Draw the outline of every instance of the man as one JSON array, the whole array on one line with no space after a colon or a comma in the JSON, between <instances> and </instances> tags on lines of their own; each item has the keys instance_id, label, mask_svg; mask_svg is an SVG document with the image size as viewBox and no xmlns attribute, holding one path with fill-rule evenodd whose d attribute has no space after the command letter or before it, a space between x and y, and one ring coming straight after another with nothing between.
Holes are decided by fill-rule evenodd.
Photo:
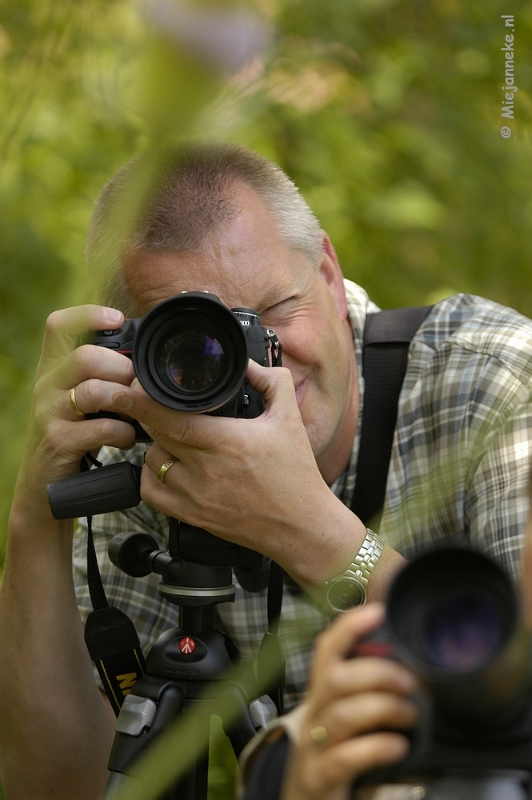
<instances>
[{"instance_id":1,"label":"man","mask_svg":"<svg viewBox=\"0 0 532 800\"><path fill-rule=\"evenodd\" d=\"M532 359L532 325L512 311L468 296L449 299L434 309L415 338L401 402L381 532L389 541L383 545L349 510L354 481L363 391L361 340L366 313L375 309L361 288L344 282L333 247L292 185L279 169L244 149L223 146L191 147L167 161L131 235L108 254L110 284L103 307L88 306L52 313L46 330L26 448L14 498L0 616L1 776L9 797L97 797L104 782L113 718L94 681L77 609L88 607L81 562L85 555L82 534L74 542L75 592L71 574L73 524L52 520L44 491L47 483L77 472L82 455L104 445L125 450L134 444L134 431L127 421L85 418L98 410L119 412L139 420L155 441L146 451L142 483L143 505L124 514L96 519L95 532L109 598L132 616L146 647L175 620L175 612L157 598L154 579L133 580L107 565L107 541L118 530L149 530L165 543L167 514L256 550L278 562L293 580L285 588L280 635L287 659L288 706L293 705L305 684L306 653L293 641L294 620L318 631L329 619L306 600L294 583L324 606L328 582L346 572L360 551L371 553L368 599L379 599L402 562L426 542L462 533L516 572L526 505L521 467L529 457L532 422L528 401ZM77 337L86 331L118 328L126 315L141 316L166 297L190 290L213 292L228 306L255 309L283 343L283 369L262 368L250 362L247 379L265 398L265 414L254 420L219 418L177 412L159 406L136 385L130 361L118 353L90 346L76 347ZM245 658L254 657L266 626L266 598L239 590L236 603L219 608L219 617ZM128 198L130 167L105 189L96 212L89 244L89 259L100 260L108 245L105 223ZM142 461L145 448L139 446L126 457Z\"/></svg>"}]
</instances>

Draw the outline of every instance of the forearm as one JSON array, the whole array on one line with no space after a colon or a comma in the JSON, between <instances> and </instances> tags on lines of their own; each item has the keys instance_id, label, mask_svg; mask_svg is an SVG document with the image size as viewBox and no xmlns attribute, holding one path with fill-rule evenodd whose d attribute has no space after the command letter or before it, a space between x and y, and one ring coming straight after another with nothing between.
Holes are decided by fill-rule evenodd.
<instances>
[{"instance_id":1,"label":"forearm","mask_svg":"<svg viewBox=\"0 0 532 800\"><path fill-rule=\"evenodd\" d=\"M320 590L324 582L343 573L352 562L363 544L367 531L366 527L325 485L322 493L316 494L311 508L301 511L298 526L301 530L294 535L283 537L286 544L281 554L282 565L303 589L319 599ZM394 576L406 563L404 558L386 544L372 574L368 586L368 601L383 600Z\"/></svg>"},{"instance_id":2,"label":"forearm","mask_svg":"<svg viewBox=\"0 0 532 800\"><path fill-rule=\"evenodd\" d=\"M42 522L38 532L19 508L14 508L11 519L5 572L0 594L0 763L0 774L8 799L51 797L78 800L98 797L106 777L106 765L112 738L111 723L93 676L74 594L71 570L72 522Z\"/></svg>"}]
</instances>

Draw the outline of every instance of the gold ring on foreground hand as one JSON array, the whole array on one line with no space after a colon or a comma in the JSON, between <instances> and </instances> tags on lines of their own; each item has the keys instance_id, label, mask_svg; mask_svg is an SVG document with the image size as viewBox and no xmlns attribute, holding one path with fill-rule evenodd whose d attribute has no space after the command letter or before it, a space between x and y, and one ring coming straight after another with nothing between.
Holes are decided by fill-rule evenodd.
<instances>
[{"instance_id":1,"label":"gold ring on foreground hand","mask_svg":"<svg viewBox=\"0 0 532 800\"><path fill-rule=\"evenodd\" d=\"M322 726L316 726L311 729L310 734L311 737L314 742L319 745L325 745L329 739L329 735L327 729Z\"/></svg>"}]
</instances>

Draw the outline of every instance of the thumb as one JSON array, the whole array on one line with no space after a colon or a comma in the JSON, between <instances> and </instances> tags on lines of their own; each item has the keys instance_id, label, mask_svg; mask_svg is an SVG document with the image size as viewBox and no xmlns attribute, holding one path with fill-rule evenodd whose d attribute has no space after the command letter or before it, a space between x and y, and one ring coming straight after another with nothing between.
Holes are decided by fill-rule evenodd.
<instances>
[{"instance_id":1,"label":"thumb","mask_svg":"<svg viewBox=\"0 0 532 800\"><path fill-rule=\"evenodd\" d=\"M273 403L281 403L287 410L293 404L297 410L297 404L293 380L290 372L287 368L279 367L274 368L261 366L254 361L250 359L248 365L246 376L252 388L264 395L265 406L267 410Z\"/></svg>"}]
</instances>

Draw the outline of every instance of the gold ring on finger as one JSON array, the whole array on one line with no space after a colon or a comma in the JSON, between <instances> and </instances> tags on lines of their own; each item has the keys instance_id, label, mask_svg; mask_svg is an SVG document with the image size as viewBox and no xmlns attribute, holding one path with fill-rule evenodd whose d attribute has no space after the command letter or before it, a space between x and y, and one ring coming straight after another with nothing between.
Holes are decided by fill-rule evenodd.
<instances>
[{"instance_id":1,"label":"gold ring on finger","mask_svg":"<svg viewBox=\"0 0 532 800\"><path fill-rule=\"evenodd\" d=\"M314 726L310 731L310 736L313 741L314 742L319 745L325 745L329 739L329 735L327 729L323 726Z\"/></svg>"},{"instance_id":2,"label":"gold ring on finger","mask_svg":"<svg viewBox=\"0 0 532 800\"><path fill-rule=\"evenodd\" d=\"M81 410L77 404L75 394L75 387L72 387L70 391L70 403L72 408L78 416L85 417L85 413Z\"/></svg>"},{"instance_id":3,"label":"gold ring on finger","mask_svg":"<svg viewBox=\"0 0 532 800\"><path fill-rule=\"evenodd\" d=\"M176 460L169 459L162 464L157 474L157 478L161 483L165 484L165 476L170 467L176 463Z\"/></svg>"}]
</instances>

